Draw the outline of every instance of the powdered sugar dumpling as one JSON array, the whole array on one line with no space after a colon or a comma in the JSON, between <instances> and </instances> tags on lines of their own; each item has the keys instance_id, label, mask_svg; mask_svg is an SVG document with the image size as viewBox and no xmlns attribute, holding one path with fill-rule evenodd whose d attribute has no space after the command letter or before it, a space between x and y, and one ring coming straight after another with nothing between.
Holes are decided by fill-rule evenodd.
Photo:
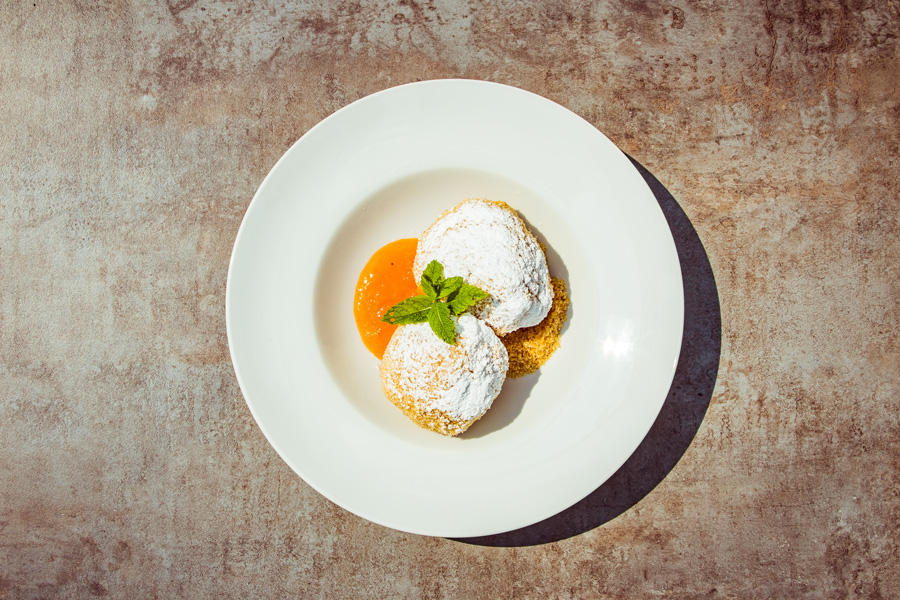
<instances>
[{"instance_id":1,"label":"powdered sugar dumpling","mask_svg":"<svg viewBox=\"0 0 900 600\"><path fill-rule=\"evenodd\" d=\"M462 276L466 282L477 286L489 294L490 298L470 309L471 313L491 326L498 335L504 335L517 329L537 325L545 318L552 304L553 296L545 254L535 238L512 208L505 203L479 199L469 199L441 215L420 237L413 267L415 279L420 278L426 266L433 260L437 260L443 265L445 277Z\"/></svg>"},{"instance_id":2,"label":"powdered sugar dumpling","mask_svg":"<svg viewBox=\"0 0 900 600\"><path fill-rule=\"evenodd\" d=\"M456 318L456 344L450 345L439 339L428 323L398 326L387 347L380 368L383 391L390 400L418 425L444 435L453 436L460 434L485 413L500 392L509 366L507 351L503 344L488 326L469 314L463 314Z\"/></svg>"}]
</instances>

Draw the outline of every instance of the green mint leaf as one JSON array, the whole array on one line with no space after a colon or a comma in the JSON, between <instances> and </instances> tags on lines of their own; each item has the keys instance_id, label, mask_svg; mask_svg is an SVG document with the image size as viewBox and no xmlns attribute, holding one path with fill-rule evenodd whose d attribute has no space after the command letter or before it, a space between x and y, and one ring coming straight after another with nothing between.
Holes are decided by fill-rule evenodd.
<instances>
[{"instance_id":1,"label":"green mint leaf","mask_svg":"<svg viewBox=\"0 0 900 600\"><path fill-rule=\"evenodd\" d=\"M434 260L429 263L421 277L421 285L426 294L409 298L391 307L382 317L382 321L395 325L404 325L428 322L431 328L439 339L450 345L455 344L456 323L452 316L462 314L471 306L490 295L477 287L466 283L462 277L452 277L445 280L443 276L443 266L438 261Z\"/></svg>"},{"instance_id":2,"label":"green mint leaf","mask_svg":"<svg viewBox=\"0 0 900 600\"><path fill-rule=\"evenodd\" d=\"M458 276L449 278L443 281L441 288L436 295L436 299L444 298L457 291L463 286L464 282L463 278Z\"/></svg>"},{"instance_id":3,"label":"green mint leaf","mask_svg":"<svg viewBox=\"0 0 900 600\"><path fill-rule=\"evenodd\" d=\"M471 306L483 299L487 298L489 295L476 286L469 284L463 283L457 292L448 296L447 303L453 315L460 315Z\"/></svg>"},{"instance_id":4,"label":"green mint leaf","mask_svg":"<svg viewBox=\"0 0 900 600\"><path fill-rule=\"evenodd\" d=\"M427 319L432 329L441 340L452 346L455 342L455 323L451 316L448 304L437 302L432 304L431 308L428 312Z\"/></svg>"},{"instance_id":5,"label":"green mint leaf","mask_svg":"<svg viewBox=\"0 0 900 600\"><path fill-rule=\"evenodd\" d=\"M432 299L436 299L444 280L443 275L443 266L436 260L432 260L427 266L422 275L421 282L423 289Z\"/></svg>"},{"instance_id":6,"label":"green mint leaf","mask_svg":"<svg viewBox=\"0 0 900 600\"><path fill-rule=\"evenodd\" d=\"M402 325L420 323L428 321L428 313L433 303L432 299L424 295L419 295L407 299L395 305L386 311L381 320L394 325Z\"/></svg>"},{"instance_id":7,"label":"green mint leaf","mask_svg":"<svg viewBox=\"0 0 900 600\"><path fill-rule=\"evenodd\" d=\"M427 296L432 302L437 300L437 295L439 290L439 286L435 286L431 280L425 278L424 274L420 282L421 286L425 292Z\"/></svg>"},{"instance_id":8,"label":"green mint leaf","mask_svg":"<svg viewBox=\"0 0 900 600\"><path fill-rule=\"evenodd\" d=\"M435 283L439 283L443 281L443 266L438 260L432 260L427 266L423 273L423 277L426 277Z\"/></svg>"}]
</instances>

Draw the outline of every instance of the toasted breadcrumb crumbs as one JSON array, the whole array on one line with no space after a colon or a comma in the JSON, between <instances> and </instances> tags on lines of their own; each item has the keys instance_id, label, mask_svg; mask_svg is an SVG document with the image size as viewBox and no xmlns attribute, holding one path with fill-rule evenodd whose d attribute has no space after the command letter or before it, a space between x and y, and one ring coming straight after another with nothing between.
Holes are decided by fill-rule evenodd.
<instances>
[{"instance_id":1,"label":"toasted breadcrumb crumbs","mask_svg":"<svg viewBox=\"0 0 900 600\"><path fill-rule=\"evenodd\" d=\"M506 347L509 357L508 377L516 378L531 374L539 369L559 347L561 330L567 318L570 301L564 280L560 278L551 278L551 284L555 293L552 306L546 318L535 326L519 329L501 337L501 340Z\"/></svg>"}]
</instances>

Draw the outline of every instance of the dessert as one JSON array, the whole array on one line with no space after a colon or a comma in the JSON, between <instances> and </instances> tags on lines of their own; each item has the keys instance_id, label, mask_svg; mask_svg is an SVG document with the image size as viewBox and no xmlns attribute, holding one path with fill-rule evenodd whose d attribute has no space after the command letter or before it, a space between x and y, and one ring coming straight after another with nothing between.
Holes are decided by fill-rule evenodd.
<instances>
[{"instance_id":1,"label":"dessert","mask_svg":"<svg viewBox=\"0 0 900 600\"><path fill-rule=\"evenodd\" d=\"M469 313L456 317L456 344L450 345L438 338L427 323L400 326L395 332L385 351L380 367L383 389L388 399L418 425L444 435L455 436L464 431L485 413L500 392L509 364L506 348L489 327Z\"/></svg>"},{"instance_id":2,"label":"dessert","mask_svg":"<svg viewBox=\"0 0 900 600\"><path fill-rule=\"evenodd\" d=\"M544 249L514 210L504 203L471 198L442 214L419 238L394 241L375 253L360 275L353 304L356 321L364 345L381 360L379 371L384 395L418 426L448 436L458 436L484 415L499 394L506 376L520 377L537 371L557 348L570 303L563 279L550 279Z\"/></svg>"},{"instance_id":3,"label":"dessert","mask_svg":"<svg viewBox=\"0 0 900 600\"><path fill-rule=\"evenodd\" d=\"M507 204L483 199L469 199L442 214L420 237L413 270L416 279L421 276L426 266L434 259L443 265L446 276L463 276L467 282L477 286L489 294L490 298L472 308L471 313L486 322L500 337L520 328L537 325L546 317L553 300L553 290L550 284L546 258L540 245L521 219Z\"/></svg>"},{"instance_id":4,"label":"dessert","mask_svg":"<svg viewBox=\"0 0 900 600\"><path fill-rule=\"evenodd\" d=\"M560 278L551 278L551 284L554 290L553 304L546 318L537 325L519 329L501 338L508 352L509 362L508 377L517 378L536 372L559 347L562 328L566 321L569 302L565 281Z\"/></svg>"}]
</instances>

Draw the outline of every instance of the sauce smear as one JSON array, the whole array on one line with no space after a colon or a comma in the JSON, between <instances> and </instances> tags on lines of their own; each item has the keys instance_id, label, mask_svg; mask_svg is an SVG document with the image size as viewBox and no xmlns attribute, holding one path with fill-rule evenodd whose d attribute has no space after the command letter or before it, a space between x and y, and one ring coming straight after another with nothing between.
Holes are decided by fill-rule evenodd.
<instances>
[{"instance_id":1,"label":"sauce smear","mask_svg":"<svg viewBox=\"0 0 900 600\"><path fill-rule=\"evenodd\" d=\"M397 326L382 322L381 318L386 311L398 302L417 294L417 284L413 277L412 267L416 252L418 241L415 237L391 242L374 253L361 272L356 288L354 300L354 316L362 340L368 350L381 359L394 331Z\"/></svg>"}]
</instances>

